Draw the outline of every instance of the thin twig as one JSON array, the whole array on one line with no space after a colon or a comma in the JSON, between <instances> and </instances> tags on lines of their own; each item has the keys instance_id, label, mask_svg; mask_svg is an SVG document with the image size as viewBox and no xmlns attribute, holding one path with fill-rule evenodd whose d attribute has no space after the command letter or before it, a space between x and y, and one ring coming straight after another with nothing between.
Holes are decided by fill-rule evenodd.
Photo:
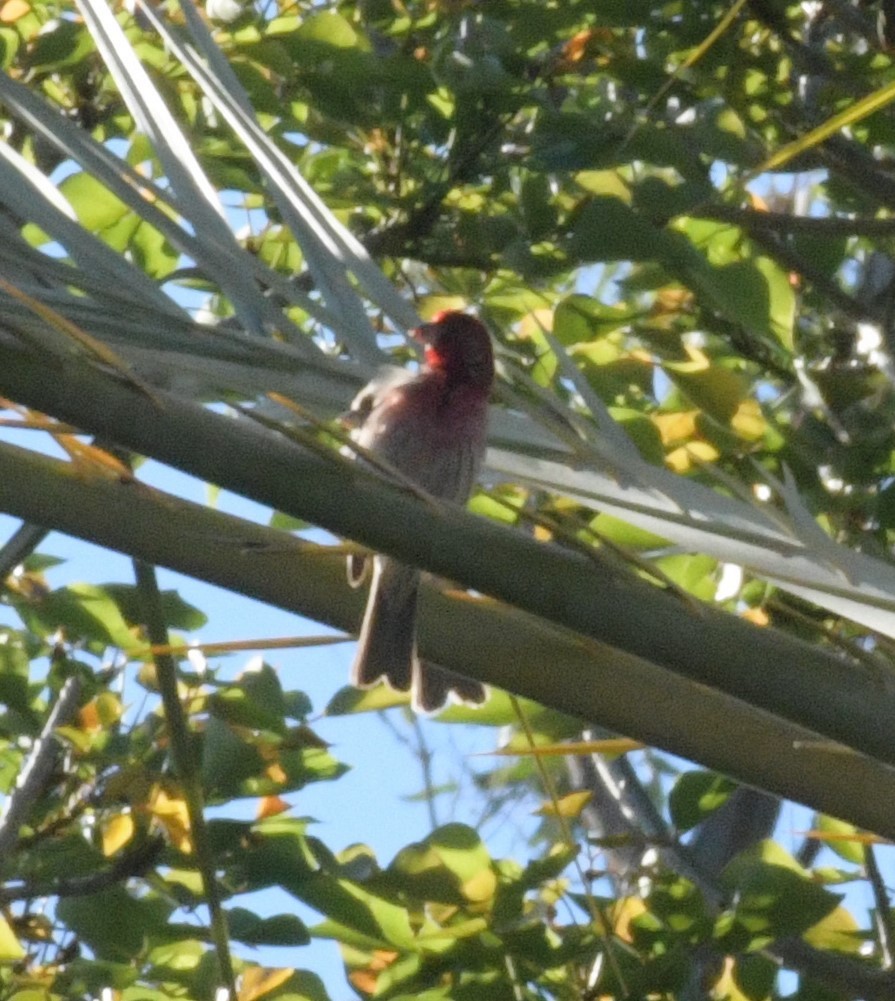
<instances>
[{"instance_id":1,"label":"thin twig","mask_svg":"<svg viewBox=\"0 0 895 1001\"><path fill-rule=\"evenodd\" d=\"M31 753L20 773L14 789L5 802L0 821L0 861L9 859L20 829L34 802L43 790L55 764L60 747L54 731L60 725L72 718L77 708L81 688L79 679L73 675L66 680L38 739L33 746Z\"/></svg>"},{"instance_id":2,"label":"thin twig","mask_svg":"<svg viewBox=\"0 0 895 1001\"><path fill-rule=\"evenodd\" d=\"M87 875L64 878L39 883L23 882L0 887L0 905L5 905L14 901L53 897L57 898L89 895L101 892L131 877L143 875L152 867L164 846L164 840L161 836L151 838L136 848L122 855L109 867Z\"/></svg>"},{"instance_id":3,"label":"thin twig","mask_svg":"<svg viewBox=\"0 0 895 1001\"><path fill-rule=\"evenodd\" d=\"M0 551L0 581L4 580L39 546L49 533L49 529L28 523L23 523L12 535Z\"/></svg>"},{"instance_id":4,"label":"thin twig","mask_svg":"<svg viewBox=\"0 0 895 1001\"><path fill-rule=\"evenodd\" d=\"M778 233L800 233L824 237L843 236L857 236L882 237L895 235L895 217L879 218L831 216L807 216L777 211L763 211L723 204L705 205L691 214L697 217L732 223L751 232L757 229L774 231Z\"/></svg>"},{"instance_id":5,"label":"thin twig","mask_svg":"<svg viewBox=\"0 0 895 1001\"><path fill-rule=\"evenodd\" d=\"M222 984L229 992L230 1001L237 998L233 965L229 949L229 933L223 908L204 818L204 802L200 777L194 756L186 717L178 694L176 661L171 655L154 654L157 678L168 728L173 763L181 782L189 816L191 840L203 884L203 889L210 915L210 926ZM169 639L162 612L162 599L154 568L135 558L134 563L137 585L142 598L148 638L153 646L167 646Z\"/></svg>"},{"instance_id":6,"label":"thin twig","mask_svg":"<svg viewBox=\"0 0 895 1001\"><path fill-rule=\"evenodd\" d=\"M545 792L553 805L556 818L560 827L565 844L572 854L572 862L577 872L583 888L588 910L595 929L602 938L605 946L605 956L624 997L629 994L623 972L615 953L612 925L590 890L588 879L579 860L579 846L575 841L567 818L559 806L556 787L541 756L533 755L534 764ZM511 693L510 699L514 712L530 748L535 748L534 734L518 698Z\"/></svg>"},{"instance_id":7,"label":"thin twig","mask_svg":"<svg viewBox=\"0 0 895 1001\"><path fill-rule=\"evenodd\" d=\"M875 902L874 919L880 946L882 968L889 970L893 967L893 947L895 947L895 926L892 919L891 904L886 887L877 863L872 845L867 843L864 847L864 864Z\"/></svg>"}]
</instances>

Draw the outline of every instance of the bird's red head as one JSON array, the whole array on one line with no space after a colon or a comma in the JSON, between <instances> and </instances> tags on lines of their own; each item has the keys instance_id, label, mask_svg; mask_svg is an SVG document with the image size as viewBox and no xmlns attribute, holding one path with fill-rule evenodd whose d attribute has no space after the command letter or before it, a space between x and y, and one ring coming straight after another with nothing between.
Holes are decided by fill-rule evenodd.
<instances>
[{"instance_id":1,"label":"bird's red head","mask_svg":"<svg viewBox=\"0 0 895 1001\"><path fill-rule=\"evenodd\" d=\"M436 313L430 322L422 325L411 332L414 337L425 345L425 361L429 369L443 372L450 381L489 390L494 379L494 359L490 336L482 323L473 317L458 311L447 310Z\"/></svg>"}]
</instances>

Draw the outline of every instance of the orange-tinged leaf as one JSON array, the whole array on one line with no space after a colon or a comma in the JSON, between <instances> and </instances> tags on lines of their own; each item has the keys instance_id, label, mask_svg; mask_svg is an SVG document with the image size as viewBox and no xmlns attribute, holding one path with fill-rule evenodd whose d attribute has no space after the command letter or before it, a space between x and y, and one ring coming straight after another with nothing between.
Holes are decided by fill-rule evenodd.
<instances>
[{"instance_id":1,"label":"orange-tinged leaf","mask_svg":"<svg viewBox=\"0 0 895 1001\"><path fill-rule=\"evenodd\" d=\"M598 36L598 32L594 29L585 29L578 32L563 45L562 52L563 58L570 63L576 63L582 61L588 54L589 45L594 38Z\"/></svg>"},{"instance_id":2,"label":"orange-tinged leaf","mask_svg":"<svg viewBox=\"0 0 895 1001\"><path fill-rule=\"evenodd\" d=\"M756 625L763 627L769 626L770 618L767 612L762 607L748 608L742 612L740 617L749 621Z\"/></svg>"},{"instance_id":3,"label":"orange-tinged leaf","mask_svg":"<svg viewBox=\"0 0 895 1001\"><path fill-rule=\"evenodd\" d=\"M100 730L101 726L98 710L95 699L83 706L78 711L78 723L81 729L91 732Z\"/></svg>"},{"instance_id":4,"label":"orange-tinged leaf","mask_svg":"<svg viewBox=\"0 0 895 1001\"><path fill-rule=\"evenodd\" d=\"M65 434L54 435L57 442L71 457L75 465L89 472L101 473L120 481L134 481L134 476L130 467L105 450L80 440L76 436Z\"/></svg>"},{"instance_id":5,"label":"orange-tinged leaf","mask_svg":"<svg viewBox=\"0 0 895 1001\"><path fill-rule=\"evenodd\" d=\"M122 813L111 818L102 828L102 852L107 857L112 856L131 840L136 830L136 826L130 813Z\"/></svg>"},{"instance_id":6,"label":"orange-tinged leaf","mask_svg":"<svg viewBox=\"0 0 895 1001\"><path fill-rule=\"evenodd\" d=\"M279 796L265 796L260 801L257 815L257 819L260 820L278 815L291 809L290 804Z\"/></svg>"},{"instance_id":7,"label":"orange-tinged leaf","mask_svg":"<svg viewBox=\"0 0 895 1001\"><path fill-rule=\"evenodd\" d=\"M5 23L12 23L31 12L32 8L30 3L25 0L9 0L0 7L0 22Z\"/></svg>"},{"instance_id":8,"label":"orange-tinged leaf","mask_svg":"<svg viewBox=\"0 0 895 1001\"><path fill-rule=\"evenodd\" d=\"M288 777L279 762L273 762L265 768L265 775L272 781L281 784L286 784Z\"/></svg>"},{"instance_id":9,"label":"orange-tinged leaf","mask_svg":"<svg viewBox=\"0 0 895 1001\"><path fill-rule=\"evenodd\" d=\"M393 964L398 957L398 952L386 950L375 950L372 955L367 967L353 969L348 975L349 982L359 990L366 994L373 994L376 989L379 974Z\"/></svg>"},{"instance_id":10,"label":"orange-tinged leaf","mask_svg":"<svg viewBox=\"0 0 895 1001\"><path fill-rule=\"evenodd\" d=\"M270 993L288 981L294 973L294 968L278 968L248 967L241 976L237 996L239 1001L253 1001Z\"/></svg>"},{"instance_id":11,"label":"orange-tinged leaf","mask_svg":"<svg viewBox=\"0 0 895 1001\"><path fill-rule=\"evenodd\" d=\"M548 801L539 808L536 813L543 816L559 816L567 818L577 818L593 796L590 790L581 790L566 794L555 801Z\"/></svg>"},{"instance_id":12,"label":"orange-tinged leaf","mask_svg":"<svg viewBox=\"0 0 895 1001\"><path fill-rule=\"evenodd\" d=\"M86 731L91 732L113 725L119 720L123 712L123 708L117 696L110 692L104 692L81 708L78 713L78 721L81 728Z\"/></svg>"}]
</instances>

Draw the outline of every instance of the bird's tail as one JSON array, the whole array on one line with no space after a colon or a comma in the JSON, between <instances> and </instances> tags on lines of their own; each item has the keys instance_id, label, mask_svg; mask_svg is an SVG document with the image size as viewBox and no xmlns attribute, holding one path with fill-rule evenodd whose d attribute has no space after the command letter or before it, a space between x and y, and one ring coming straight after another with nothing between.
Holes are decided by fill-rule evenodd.
<instances>
[{"instance_id":1,"label":"bird's tail","mask_svg":"<svg viewBox=\"0 0 895 1001\"><path fill-rule=\"evenodd\" d=\"M413 707L415 711L428 714L442 709L447 703L452 693L457 701L466 705L479 706L487 700L487 689L482 682L468 678L453 671L427 661L421 663L417 658L413 665Z\"/></svg>"},{"instance_id":2,"label":"bird's tail","mask_svg":"<svg viewBox=\"0 0 895 1001\"><path fill-rule=\"evenodd\" d=\"M383 676L393 688L400 691L408 691L411 686L416 655L415 633L419 570L378 555L374 560L371 586L351 674L351 683L357 687L365 688L376 684Z\"/></svg>"}]
</instances>

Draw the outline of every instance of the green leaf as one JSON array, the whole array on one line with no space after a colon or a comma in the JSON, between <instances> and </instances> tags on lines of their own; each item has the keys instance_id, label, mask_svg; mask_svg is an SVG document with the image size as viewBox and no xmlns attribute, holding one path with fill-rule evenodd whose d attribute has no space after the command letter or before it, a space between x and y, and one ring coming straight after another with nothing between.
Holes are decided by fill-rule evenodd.
<instances>
[{"instance_id":1,"label":"green leaf","mask_svg":"<svg viewBox=\"0 0 895 1001\"><path fill-rule=\"evenodd\" d=\"M239 675L234 684L222 686L209 700L210 711L218 718L237 725L285 733L286 700L276 672L268 665L264 664L257 670L248 670Z\"/></svg>"},{"instance_id":2,"label":"green leaf","mask_svg":"<svg viewBox=\"0 0 895 1001\"><path fill-rule=\"evenodd\" d=\"M31 715L31 698L29 682L29 661L27 653L21 645L14 641L0 643L0 704L23 715Z\"/></svg>"},{"instance_id":3,"label":"green leaf","mask_svg":"<svg viewBox=\"0 0 895 1001\"><path fill-rule=\"evenodd\" d=\"M646 221L621 200L615 197L597 196L589 201L579 214L575 221L571 239L570 251L576 258L587 261L639 261L659 259L662 255L665 247L662 232Z\"/></svg>"},{"instance_id":4,"label":"green leaf","mask_svg":"<svg viewBox=\"0 0 895 1001\"><path fill-rule=\"evenodd\" d=\"M591 522L591 526L596 533L621 546L636 550L647 550L661 548L667 546L667 540L607 513L597 515Z\"/></svg>"},{"instance_id":5,"label":"green leaf","mask_svg":"<svg viewBox=\"0 0 895 1001\"><path fill-rule=\"evenodd\" d=\"M61 70L81 63L87 55L95 51L95 44L89 33L80 22L61 18L45 26L29 46L28 60L32 74L57 73Z\"/></svg>"},{"instance_id":6,"label":"green leaf","mask_svg":"<svg viewBox=\"0 0 895 1001\"><path fill-rule=\"evenodd\" d=\"M116 886L89 896L62 898L57 905L57 916L84 942L94 951L99 958L120 961L135 959L144 949L147 936L165 927L170 907L157 899L137 899L120 886Z\"/></svg>"},{"instance_id":7,"label":"green leaf","mask_svg":"<svg viewBox=\"0 0 895 1001\"><path fill-rule=\"evenodd\" d=\"M555 309L554 313L552 333L567 348L613 332L630 324L633 318L631 310L624 306L616 305L605 305L595 298L580 294L575 294L564 298Z\"/></svg>"},{"instance_id":8,"label":"green leaf","mask_svg":"<svg viewBox=\"0 0 895 1001\"><path fill-rule=\"evenodd\" d=\"M818 831L827 836L821 842L841 858L858 866L863 866L865 861L865 844L857 828L852 824L821 814L816 817L816 827Z\"/></svg>"},{"instance_id":9,"label":"green leaf","mask_svg":"<svg viewBox=\"0 0 895 1001\"><path fill-rule=\"evenodd\" d=\"M743 377L720 364L714 363L701 351L691 347L688 352L690 358L686 361L665 361L663 367L670 378L690 399L695 405L720 422L728 423L736 413L742 401L748 393L748 388Z\"/></svg>"},{"instance_id":10,"label":"green leaf","mask_svg":"<svg viewBox=\"0 0 895 1001\"><path fill-rule=\"evenodd\" d=\"M657 565L666 576L683 589L703 600L708 601L712 600L716 591L715 572L718 564L714 558L702 555L675 554L656 560Z\"/></svg>"},{"instance_id":11,"label":"green leaf","mask_svg":"<svg viewBox=\"0 0 895 1001\"><path fill-rule=\"evenodd\" d=\"M227 915L228 929L232 938L249 945L288 946L298 946L307 944L310 940L310 936L304 924L293 914L283 914L262 918L253 912L241 907L235 907L228 910Z\"/></svg>"},{"instance_id":12,"label":"green leaf","mask_svg":"<svg viewBox=\"0 0 895 1001\"><path fill-rule=\"evenodd\" d=\"M51 592L45 596L39 604L26 606L22 613L44 636L61 627L70 641L83 640L103 647L116 646L130 653L137 653L143 650L143 643L130 629L113 597L102 587L85 583L75 583Z\"/></svg>"},{"instance_id":13,"label":"green leaf","mask_svg":"<svg viewBox=\"0 0 895 1001\"><path fill-rule=\"evenodd\" d=\"M491 899L496 889L497 882L487 850L476 832L462 824L450 824L438 829L422 841L408 846L401 850L387 870L372 881L378 888L406 893L418 899L463 905L472 902L481 902Z\"/></svg>"},{"instance_id":14,"label":"green leaf","mask_svg":"<svg viewBox=\"0 0 895 1001\"><path fill-rule=\"evenodd\" d=\"M215 795L228 797L238 795L247 780L256 776L264 770L265 764L258 750L241 738L231 725L212 715L205 726L202 744L202 770L203 782Z\"/></svg>"},{"instance_id":15,"label":"green leaf","mask_svg":"<svg viewBox=\"0 0 895 1001\"><path fill-rule=\"evenodd\" d=\"M338 863L319 841L306 835L304 823L293 818L273 818L254 827L251 842L240 860L240 867L248 885L256 887L279 885L327 917L327 921L310 929L314 935L335 938L365 947L395 946L404 949L413 947L415 939L407 910L347 879L340 878Z\"/></svg>"},{"instance_id":16,"label":"green leaf","mask_svg":"<svg viewBox=\"0 0 895 1001\"><path fill-rule=\"evenodd\" d=\"M96 233L109 229L126 217L131 216L131 229L140 221L131 212L127 205L110 192L107 187L90 174L82 171L71 175L61 182L60 189L76 213L83 226L91 232Z\"/></svg>"},{"instance_id":17,"label":"green leaf","mask_svg":"<svg viewBox=\"0 0 895 1001\"><path fill-rule=\"evenodd\" d=\"M672 820L678 830L685 831L695 827L726 802L736 787L735 783L724 777L708 771L688 771L681 775L675 783L669 795L669 808Z\"/></svg>"},{"instance_id":18,"label":"green leaf","mask_svg":"<svg viewBox=\"0 0 895 1001\"><path fill-rule=\"evenodd\" d=\"M734 859L721 875L723 884L735 902L733 913L736 924L735 940L745 940L744 948L751 948L779 937L800 935L835 911L843 898L812 882L811 878L782 847L771 841L765 841Z\"/></svg>"},{"instance_id":19,"label":"green leaf","mask_svg":"<svg viewBox=\"0 0 895 1001\"><path fill-rule=\"evenodd\" d=\"M182 598L178 591L172 589L161 592L161 608L164 622L170 629L180 629L192 632L198 630L207 624L208 618L202 611ZM145 614L142 597L136 586L116 583L102 585L107 594L114 599L125 619L131 625L142 624Z\"/></svg>"}]
</instances>

